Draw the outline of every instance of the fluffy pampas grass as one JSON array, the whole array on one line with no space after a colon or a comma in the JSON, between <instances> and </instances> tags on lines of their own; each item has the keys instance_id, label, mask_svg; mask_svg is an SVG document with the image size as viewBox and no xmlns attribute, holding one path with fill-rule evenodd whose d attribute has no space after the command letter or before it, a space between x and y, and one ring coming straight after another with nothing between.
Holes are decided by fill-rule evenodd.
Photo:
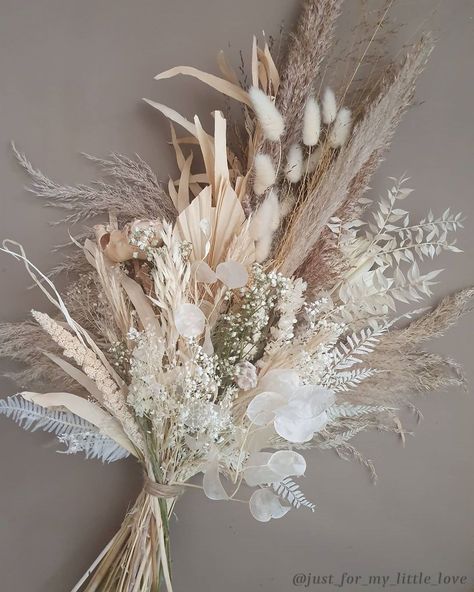
<instances>
[{"instance_id":1,"label":"fluffy pampas grass","mask_svg":"<svg viewBox=\"0 0 474 592\"><path fill-rule=\"evenodd\" d=\"M310 147L317 145L319 140L321 124L321 117L319 105L315 98L311 96L309 97L305 107L303 121L303 144Z\"/></svg>"},{"instance_id":2,"label":"fluffy pampas grass","mask_svg":"<svg viewBox=\"0 0 474 592\"><path fill-rule=\"evenodd\" d=\"M283 118L280 112L276 107L271 98L258 88L252 87L249 91L249 95L255 112L263 132L265 138L271 141L278 141L283 133L285 126Z\"/></svg>"},{"instance_id":3,"label":"fluffy pampas grass","mask_svg":"<svg viewBox=\"0 0 474 592\"><path fill-rule=\"evenodd\" d=\"M267 154L259 153L255 156L254 163L254 183L253 188L256 195L259 196L263 194L271 186L276 182L276 172L271 157Z\"/></svg>"}]
</instances>

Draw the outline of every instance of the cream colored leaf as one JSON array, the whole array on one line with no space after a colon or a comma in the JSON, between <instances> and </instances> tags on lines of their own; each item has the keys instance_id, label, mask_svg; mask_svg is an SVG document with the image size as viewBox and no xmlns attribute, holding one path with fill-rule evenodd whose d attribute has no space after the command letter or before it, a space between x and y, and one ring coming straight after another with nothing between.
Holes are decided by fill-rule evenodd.
<instances>
[{"instance_id":1,"label":"cream colored leaf","mask_svg":"<svg viewBox=\"0 0 474 592\"><path fill-rule=\"evenodd\" d=\"M227 162L226 129L226 121L221 112L216 110L214 113L215 124L214 135L214 179L216 190L221 188L224 184L229 182L229 172Z\"/></svg>"},{"instance_id":2,"label":"cream colored leaf","mask_svg":"<svg viewBox=\"0 0 474 592\"><path fill-rule=\"evenodd\" d=\"M181 74L193 77L210 86L219 92L247 105L251 104L247 93L239 86L228 81L211 74L204 72L193 67L185 66L179 66L170 69L155 76L155 80L160 80L170 78Z\"/></svg>"},{"instance_id":3,"label":"cream colored leaf","mask_svg":"<svg viewBox=\"0 0 474 592\"><path fill-rule=\"evenodd\" d=\"M201 220L208 220L212 227L214 214L211 204L211 189L208 185L191 203L186 209L181 212L176 221L175 231L181 240L191 243L192 247L192 251L190 257L191 262L203 260L206 256L206 249L207 237L202 233Z\"/></svg>"},{"instance_id":4,"label":"cream colored leaf","mask_svg":"<svg viewBox=\"0 0 474 592\"><path fill-rule=\"evenodd\" d=\"M197 138L197 134L195 126L188 120L181 115L176 111L164 105L154 101L144 98L143 99L146 103L158 110L169 119L180 125L190 133Z\"/></svg>"},{"instance_id":5,"label":"cream colored leaf","mask_svg":"<svg viewBox=\"0 0 474 592\"><path fill-rule=\"evenodd\" d=\"M257 88L259 83L258 68L257 44L257 42L255 35L253 36L252 47L251 69L252 75L252 85Z\"/></svg>"},{"instance_id":6,"label":"cream colored leaf","mask_svg":"<svg viewBox=\"0 0 474 592\"><path fill-rule=\"evenodd\" d=\"M183 168L181 172L178 189L178 198L177 209L179 213L188 206L190 202L189 199L189 191L190 171L193 158L192 152L186 160Z\"/></svg>"},{"instance_id":7,"label":"cream colored leaf","mask_svg":"<svg viewBox=\"0 0 474 592\"><path fill-rule=\"evenodd\" d=\"M44 352L46 356L79 384L85 388L97 401L102 402L103 398L103 394L98 388L95 382L83 372L62 358L50 352Z\"/></svg>"},{"instance_id":8,"label":"cream colored leaf","mask_svg":"<svg viewBox=\"0 0 474 592\"><path fill-rule=\"evenodd\" d=\"M39 393L26 391L19 394L26 400L46 408L55 407L63 407L94 425L105 435L111 438L136 457L136 452L134 447L126 435L117 419L112 416L95 404L79 396L63 392Z\"/></svg>"},{"instance_id":9,"label":"cream colored leaf","mask_svg":"<svg viewBox=\"0 0 474 592\"><path fill-rule=\"evenodd\" d=\"M157 334L160 334L161 330L158 320L151 304L140 285L124 273L122 273L120 277L120 281L129 298L135 309L142 324L145 329L152 329L156 330Z\"/></svg>"},{"instance_id":10,"label":"cream colored leaf","mask_svg":"<svg viewBox=\"0 0 474 592\"><path fill-rule=\"evenodd\" d=\"M226 59L224 51L220 50L218 53L217 58L218 67L226 80L238 86L239 82L238 78L235 72Z\"/></svg>"}]
</instances>

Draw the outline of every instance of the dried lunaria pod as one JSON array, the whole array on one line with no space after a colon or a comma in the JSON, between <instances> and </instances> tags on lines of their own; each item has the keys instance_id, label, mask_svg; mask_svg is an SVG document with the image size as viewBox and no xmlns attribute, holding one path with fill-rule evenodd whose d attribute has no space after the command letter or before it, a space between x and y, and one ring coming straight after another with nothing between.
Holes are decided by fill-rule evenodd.
<instances>
[{"instance_id":1,"label":"dried lunaria pod","mask_svg":"<svg viewBox=\"0 0 474 592\"><path fill-rule=\"evenodd\" d=\"M257 386L257 369L250 361L244 360L236 365L235 372L235 381L238 386L241 390L246 391L253 389Z\"/></svg>"},{"instance_id":2,"label":"dried lunaria pod","mask_svg":"<svg viewBox=\"0 0 474 592\"><path fill-rule=\"evenodd\" d=\"M174 319L175 327L180 335L186 338L191 339L198 337L204 332L206 320L202 311L195 305L191 303L182 304L175 312Z\"/></svg>"}]
</instances>

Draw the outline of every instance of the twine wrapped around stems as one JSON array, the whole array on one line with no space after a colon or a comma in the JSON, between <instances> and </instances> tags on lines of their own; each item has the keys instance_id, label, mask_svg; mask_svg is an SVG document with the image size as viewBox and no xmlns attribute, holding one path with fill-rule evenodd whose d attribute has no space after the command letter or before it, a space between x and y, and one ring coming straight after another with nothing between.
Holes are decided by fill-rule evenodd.
<instances>
[{"instance_id":1,"label":"twine wrapped around stems","mask_svg":"<svg viewBox=\"0 0 474 592\"><path fill-rule=\"evenodd\" d=\"M172 485L164 484L155 482L150 479L146 473L144 473L144 491L149 495L153 497L165 499L173 499L178 497L184 493L184 487L176 484Z\"/></svg>"}]
</instances>

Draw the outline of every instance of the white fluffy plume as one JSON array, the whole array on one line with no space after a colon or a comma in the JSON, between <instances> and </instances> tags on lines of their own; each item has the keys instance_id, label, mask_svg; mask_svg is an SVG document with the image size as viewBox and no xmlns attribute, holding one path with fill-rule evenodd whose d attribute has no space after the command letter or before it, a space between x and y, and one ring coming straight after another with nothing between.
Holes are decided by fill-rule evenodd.
<instances>
[{"instance_id":1,"label":"white fluffy plume","mask_svg":"<svg viewBox=\"0 0 474 592\"><path fill-rule=\"evenodd\" d=\"M328 139L330 145L334 148L341 148L348 140L351 132L352 118L351 110L343 106L338 112L334 123L330 131Z\"/></svg>"},{"instance_id":2,"label":"white fluffy plume","mask_svg":"<svg viewBox=\"0 0 474 592\"><path fill-rule=\"evenodd\" d=\"M255 156L254 163L254 170L255 174L253 187L256 195L261 195L271 186L275 183L276 177L276 172L271 157L267 154L259 153Z\"/></svg>"},{"instance_id":3,"label":"white fluffy plume","mask_svg":"<svg viewBox=\"0 0 474 592\"><path fill-rule=\"evenodd\" d=\"M322 100L322 117L324 124L328 125L334 122L336 118L337 112L337 106L335 94L331 88L327 87L324 92Z\"/></svg>"},{"instance_id":4,"label":"white fluffy plume","mask_svg":"<svg viewBox=\"0 0 474 592\"><path fill-rule=\"evenodd\" d=\"M291 183L295 183L299 182L302 176L303 172L303 154L301 146L298 144L293 144L288 151L287 162L285 169L286 179Z\"/></svg>"},{"instance_id":5,"label":"white fluffy plume","mask_svg":"<svg viewBox=\"0 0 474 592\"><path fill-rule=\"evenodd\" d=\"M308 99L305 107L303 121L303 143L307 146L315 146L319 140L321 124L321 118L319 105L314 97L310 96Z\"/></svg>"},{"instance_id":6,"label":"white fluffy plume","mask_svg":"<svg viewBox=\"0 0 474 592\"><path fill-rule=\"evenodd\" d=\"M278 141L284 130L284 121L282 116L274 104L270 97L261 90L256 87L251 87L249 91L249 95L255 112L263 131L265 138L272 141Z\"/></svg>"},{"instance_id":7,"label":"white fluffy plume","mask_svg":"<svg viewBox=\"0 0 474 592\"><path fill-rule=\"evenodd\" d=\"M256 258L257 262L263 262L270 254L274 233L279 227L281 216L280 206L277 193L272 189L268 195L253 216L249 230L251 236L256 244Z\"/></svg>"}]
</instances>

